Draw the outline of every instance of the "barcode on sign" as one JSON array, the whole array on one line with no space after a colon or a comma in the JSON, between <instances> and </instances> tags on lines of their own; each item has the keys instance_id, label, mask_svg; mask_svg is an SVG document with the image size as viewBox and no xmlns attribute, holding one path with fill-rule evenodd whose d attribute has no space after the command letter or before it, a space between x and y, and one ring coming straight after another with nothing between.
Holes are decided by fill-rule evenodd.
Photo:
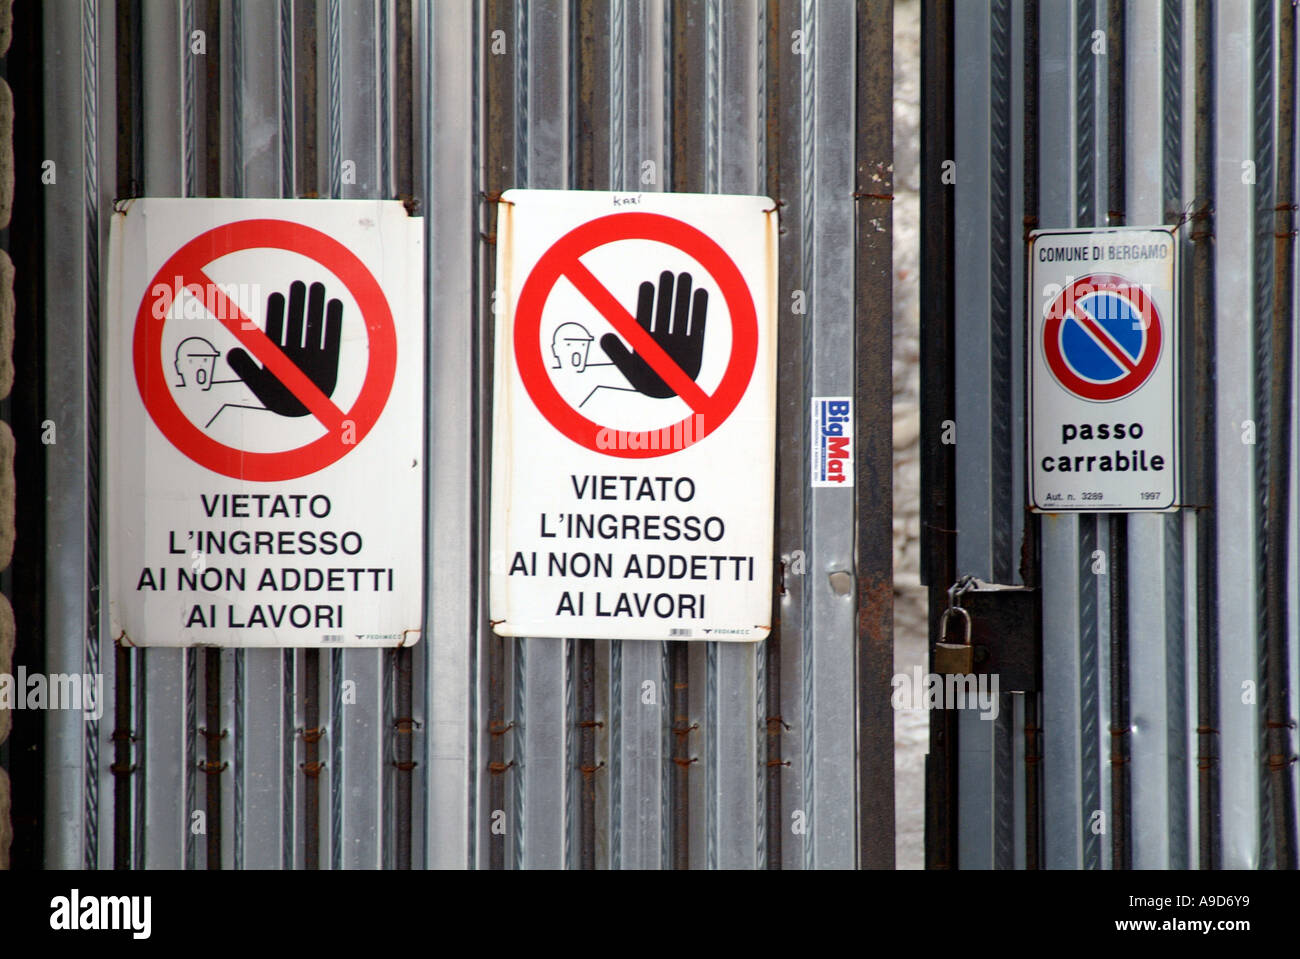
<instances>
[{"instance_id":1,"label":"barcode on sign","mask_svg":"<svg viewBox=\"0 0 1300 959\"><path fill-rule=\"evenodd\" d=\"M677 638L690 638L693 634L693 630L686 628L670 628L669 633L670 637Z\"/></svg>"}]
</instances>

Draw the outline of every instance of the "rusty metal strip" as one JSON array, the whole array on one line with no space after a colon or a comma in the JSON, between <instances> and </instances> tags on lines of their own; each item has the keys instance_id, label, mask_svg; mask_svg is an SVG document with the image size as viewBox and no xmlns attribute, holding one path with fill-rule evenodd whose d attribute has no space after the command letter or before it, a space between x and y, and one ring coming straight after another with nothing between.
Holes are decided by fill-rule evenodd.
<instances>
[{"instance_id":1,"label":"rusty metal strip","mask_svg":"<svg viewBox=\"0 0 1300 959\"><path fill-rule=\"evenodd\" d=\"M701 107L707 94L705 51L704 8L702 0L671 4L670 44L665 54L671 65L671 90L666 92L665 101L671 101L670 182L674 192L705 192L703 162L706 147ZM672 724L671 762L671 869L689 869L691 861L690 839L692 784L689 773L693 763L691 735L699 726L691 721L689 693L691 682L689 643L669 642Z\"/></svg>"},{"instance_id":2,"label":"rusty metal strip","mask_svg":"<svg viewBox=\"0 0 1300 959\"><path fill-rule=\"evenodd\" d=\"M302 197L318 196L317 55L316 3L312 0L295 0L293 12L293 104L294 108L293 143L296 166L296 195ZM303 868L310 870L318 870L320 857L320 791L319 772L323 765L320 759L320 649L304 649L302 653L303 762L299 766L303 774Z\"/></svg>"},{"instance_id":3,"label":"rusty metal strip","mask_svg":"<svg viewBox=\"0 0 1300 959\"><path fill-rule=\"evenodd\" d=\"M116 175L118 198L141 195L143 188L143 90L141 82L142 46L140 0L117 3L115 30L117 40L115 66L118 113ZM137 767L130 761L135 738L132 728L133 683L132 679L133 651L118 644L115 651L114 753L112 771L114 775L114 828L113 861L115 870L130 868L132 861L132 784L132 777Z\"/></svg>"},{"instance_id":4,"label":"rusty metal strip","mask_svg":"<svg viewBox=\"0 0 1300 959\"><path fill-rule=\"evenodd\" d=\"M411 0L396 0L394 23L394 119L393 124L394 146L393 174L397 187L398 198L408 202L414 195L403 190L412 190L416 179L416 166L415 153L417 146L415 131L419 129L414 112L414 76L413 61L415 41Z\"/></svg>"},{"instance_id":5,"label":"rusty metal strip","mask_svg":"<svg viewBox=\"0 0 1300 959\"><path fill-rule=\"evenodd\" d=\"M302 696L304 728L302 732L304 760L300 767L304 773L303 868L316 871L320 865L320 792L319 773L324 764L320 760L320 740L324 732L320 727L320 649L305 649L303 653L303 683Z\"/></svg>"},{"instance_id":6,"label":"rusty metal strip","mask_svg":"<svg viewBox=\"0 0 1300 959\"><path fill-rule=\"evenodd\" d=\"M774 568L772 630L764 644L765 700L765 758L764 779L765 832L764 851L768 870L782 869L784 818L782 795L783 764L781 706L781 659L786 607L794 601L786 589L786 563L781 559ZM778 0L767 0L765 139L766 149L767 192L780 210L782 201L783 170L788 163L789 144L782 140L781 118L785 115L784 101L789 97L789 83L784 80L786 42L782 26L782 6ZM797 402L792 412L785 402L778 407L777 496L774 527L777 554L786 546L802 541L803 451L799 431L789 432L791 413L795 423L802 423L803 402ZM794 322L783 322L778 331L778 363L786 389L802 400L802 369L787 357L791 357L790 344L801 342L802 332ZM778 243L779 302L788 302L794 285L793 251L788 243Z\"/></svg>"},{"instance_id":7,"label":"rusty metal strip","mask_svg":"<svg viewBox=\"0 0 1300 959\"><path fill-rule=\"evenodd\" d=\"M920 328L921 408L921 582L929 588L929 628L931 659L948 586L956 580L954 448L943 442L944 422L954 416L953 345L954 340L953 285L954 191L944 175L944 164L954 156L952 31L953 0L923 0L921 11L921 208L920 312L928 319ZM930 746L926 761L925 864L932 869L956 869L957 714L943 709L930 712Z\"/></svg>"},{"instance_id":8,"label":"rusty metal strip","mask_svg":"<svg viewBox=\"0 0 1300 959\"><path fill-rule=\"evenodd\" d=\"M574 60L575 91L572 118L572 188L584 190L609 189L610 145L613 132L610 128L609 113L611 73L608 44L611 12L609 5L591 0L579 0L572 20L570 46ZM604 764L596 758L596 731L600 725L596 718L595 639L578 638L574 640L577 662L576 714L574 720L578 729L578 826L576 867L587 870L596 868L596 773ZM622 710L622 702L614 702L611 709ZM606 38L604 47L596 41Z\"/></svg>"},{"instance_id":9,"label":"rusty metal strip","mask_svg":"<svg viewBox=\"0 0 1300 959\"><path fill-rule=\"evenodd\" d=\"M380 190L387 196L390 189L412 209L418 209L418 173L414 158L419 142L419 130L414 113L416 75L413 68L414 42L413 12L410 0L397 0L394 7L392 58L392 117L381 109L380 126L384 134L391 129L392 145L385 136L380 145L383 167L393 178L392 184L381 182ZM393 650L394 694L394 868L412 869L414 752L413 734L414 694L413 649L407 645ZM380 75L387 75L388 38L386 33L379 38L385 55ZM387 109L388 93L386 86L380 94ZM381 23L385 20L385 8L381 13Z\"/></svg>"},{"instance_id":10,"label":"rusty metal strip","mask_svg":"<svg viewBox=\"0 0 1300 959\"><path fill-rule=\"evenodd\" d=\"M394 868L401 870L412 869L412 772L414 768L412 725L413 699L412 648L404 645L393 651L395 670L394 766L396 773L394 824Z\"/></svg>"},{"instance_id":11,"label":"rusty metal strip","mask_svg":"<svg viewBox=\"0 0 1300 959\"><path fill-rule=\"evenodd\" d=\"M1022 162L1024 254L1026 258L1026 277L1029 273L1029 233L1038 226L1039 197L1038 184L1039 170L1038 141L1039 13L1038 0L1025 0L1023 26L1023 158ZM1030 871L1041 868L1042 844L1042 810L1041 743L1039 737L1040 692L1025 693L1024 716L1025 835L1025 868ZM1037 587L1039 582L1040 546L1040 524L1038 515L1026 510L1019 571L1022 582L1029 587ZM1029 409L1028 376L1022 377L1023 409ZM1027 472L1022 481L1026 487L1025 503L1029 501ZM1041 636L1035 636L1035 642L1041 644Z\"/></svg>"},{"instance_id":12,"label":"rusty metal strip","mask_svg":"<svg viewBox=\"0 0 1300 959\"><path fill-rule=\"evenodd\" d=\"M131 674L132 651L119 645L115 651L116 663L115 674L115 724L112 736L114 744L114 760L111 770L114 775L114 834L113 857L114 869L130 869L132 850L132 805L131 801L132 787L131 777L138 767L130 761L135 737L131 729L132 717L132 687Z\"/></svg>"},{"instance_id":13,"label":"rusty metal strip","mask_svg":"<svg viewBox=\"0 0 1300 959\"><path fill-rule=\"evenodd\" d=\"M318 68L317 45L317 8L315 0L294 0L293 24L294 50L293 66L294 74L294 151L297 164L296 177L297 195L301 197L316 197L318 193L318 163L317 86Z\"/></svg>"},{"instance_id":14,"label":"rusty metal strip","mask_svg":"<svg viewBox=\"0 0 1300 959\"><path fill-rule=\"evenodd\" d=\"M1274 866L1279 869L1297 868L1296 810L1291 765L1297 760L1292 743L1287 635L1288 611L1287 568L1294 559L1287 556L1288 528L1293 521L1288 508L1288 475L1291 435L1291 376L1294 342L1294 319L1296 208L1294 188L1296 132L1293 121L1296 104L1296 12L1293 4L1282 3L1278 8L1277 148L1274 231L1274 290L1270 341L1267 500L1265 552L1266 660L1271 681L1266 701L1266 750L1273 824Z\"/></svg>"},{"instance_id":15,"label":"rusty metal strip","mask_svg":"<svg viewBox=\"0 0 1300 959\"><path fill-rule=\"evenodd\" d=\"M696 761L691 756L690 736L699 726L690 722L689 691L689 645L681 642L669 644L670 659L672 726L673 739L671 756L672 770L672 835L671 868L681 870L690 869L689 832L690 828L689 767Z\"/></svg>"},{"instance_id":16,"label":"rusty metal strip","mask_svg":"<svg viewBox=\"0 0 1300 959\"><path fill-rule=\"evenodd\" d=\"M206 867L210 870L222 869L222 784L220 774L227 766L221 759L221 742L226 736L221 719L221 648L209 647L204 652L204 729L199 731L205 739L205 761L199 765L205 774L206 820Z\"/></svg>"},{"instance_id":17,"label":"rusty metal strip","mask_svg":"<svg viewBox=\"0 0 1300 959\"><path fill-rule=\"evenodd\" d=\"M891 0L859 0L857 7L856 201L855 326L855 406L859 456L856 461L857 522L856 539L857 569L858 866L865 868L893 868L895 861L894 824L894 749L891 677L893 672L892 429L892 214L890 201L879 198L893 193L893 5Z\"/></svg>"},{"instance_id":18,"label":"rusty metal strip","mask_svg":"<svg viewBox=\"0 0 1300 959\"><path fill-rule=\"evenodd\" d=\"M515 29L514 4L507 0L487 0L480 35L480 43L500 30L506 38L506 53L485 56L482 134L484 164L482 184L486 195L495 196L514 183L515 160L514 117L514 76L521 43ZM483 202L481 218L479 324L473 395L484 396L493 366L493 334L492 294L496 276L496 248L486 238L496 230L497 203ZM491 772L506 768L504 735L496 734L511 728L505 718L507 673L505 640L484 627L480 640L485 653L486 713L484 719L489 731L486 768ZM507 815L507 784L505 775L490 774L487 783L487 864L490 869L505 869L508 838L490 825ZM491 446L491 405L480 400L474 459L486 477ZM487 503L476 496L473 521L481 544L487 544ZM480 549L479 570L487 570L485 546ZM481 591L482 622L486 623L486 591Z\"/></svg>"},{"instance_id":19,"label":"rusty metal strip","mask_svg":"<svg viewBox=\"0 0 1300 959\"><path fill-rule=\"evenodd\" d=\"M204 193L210 197L222 196L221 157L222 130L221 51L221 5L219 0L204 0L204 23L206 50L203 60L203 75L202 79L204 111L202 136L205 159L204 164Z\"/></svg>"}]
</instances>

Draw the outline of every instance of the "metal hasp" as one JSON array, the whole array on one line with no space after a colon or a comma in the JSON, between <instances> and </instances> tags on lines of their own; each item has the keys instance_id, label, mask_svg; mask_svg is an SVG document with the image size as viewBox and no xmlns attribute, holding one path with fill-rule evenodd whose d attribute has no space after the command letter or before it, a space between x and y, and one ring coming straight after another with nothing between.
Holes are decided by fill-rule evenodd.
<instances>
[{"instance_id":1,"label":"metal hasp","mask_svg":"<svg viewBox=\"0 0 1300 959\"><path fill-rule=\"evenodd\" d=\"M1042 659L1041 648L1041 609L1038 590L1030 587L990 584L977 581L961 595L961 606L968 611L971 619L971 643L974 648L974 674L996 674L999 678L999 692L1038 692L1041 688Z\"/></svg>"}]
</instances>

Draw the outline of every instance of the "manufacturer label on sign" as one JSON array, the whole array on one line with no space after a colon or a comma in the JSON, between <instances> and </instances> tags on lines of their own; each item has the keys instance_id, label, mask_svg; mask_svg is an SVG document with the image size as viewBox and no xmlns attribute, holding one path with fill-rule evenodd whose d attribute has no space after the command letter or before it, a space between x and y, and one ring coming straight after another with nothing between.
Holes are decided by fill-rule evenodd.
<instances>
[{"instance_id":1,"label":"manufacturer label on sign","mask_svg":"<svg viewBox=\"0 0 1300 959\"><path fill-rule=\"evenodd\" d=\"M1168 511L1179 506L1178 361L1178 244L1171 228L1116 228L1099 230L1038 231L1032 235L1029 304L1029 456L1032 508L1044 512Z\"/></svg>"},{"instance_id":2,"label":"manufacturer label on sign","mask_svg":"<svg viewBox=\"0 0 1300 959\"><path fill-rule=\"evenodd\" d=\"M498 635L639 639L760 640L770 630L775 399L776 217L771 200L755 197L511 190L503 196L498 215L497 324L492 493L490 616Z\"/></svg>"},{"instance_id":3,"label":"manufacturer label on sign","mask_svg":"<svg viewBox=\"0 0 1300 959\"><path fill-rule=\"evenodd\" d=\"M143 199L130 201L113 218L110 247L110 289L105 331L106 437L110 612L114 637L132 645L395 646L418 640L422 607L423 314L422 224L396 202Z\"/></svg>"}]
</instances>

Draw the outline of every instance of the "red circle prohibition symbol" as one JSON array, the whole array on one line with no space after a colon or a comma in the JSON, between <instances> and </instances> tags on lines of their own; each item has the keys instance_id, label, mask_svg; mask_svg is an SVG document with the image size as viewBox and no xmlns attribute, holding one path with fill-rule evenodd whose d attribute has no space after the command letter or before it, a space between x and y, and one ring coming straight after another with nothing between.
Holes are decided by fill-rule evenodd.
<instances>
[{"instance_id":1,"label":"red circle prohibition symbol","mask_svg":"<svg viewBox=\"0 0 1300 959\"><path fill-rule=\"evenodd\" d=\"M324 469L356 447L375 424L388 399L396 370L396 335L391 310L378 282L357 256L332 237L309 226L283 220L257 219L223 224L190 240L168 259L150 282L137 313L133 343L134 370L142 399L156 426L179 451L201 466L235 479L268 482L296 479ZM162 337L166 310L156 310L158 298L180 293L174 287L177 276L188 292L199 298L210 315L240 341L244 349L272 371L326 429L326 435L297 448L276 452L253 452L226 445L205 434L187 418L173 399L162 357ZM342 411L208 277L203 269L222 256L248 249L284 250L305 256L325 267L343 283L361 310L369 342L368 368L359 394L349 411Z\"/></svg>"},{"instance_id":2,"label":"red circle prohibition symbol","mask_svg":"<svg viewBox=\"0 0 1300 959\"><path fill-rule=\"evenodd\" d=\"M1048 308L1042 334L1042 343L1046 361L1055 378L1066 390L1082 399L1097 402L1110 402L1130 395L1145 383L1159 362L1163 335L1161 318L1154 304L1141 287L1120 276L1112 274L1094 274L1078 279L1063 289ZM1135 360L1081 304L1083 300L1094 293L1112 293L1125 300L1144 327L1141 349ZM1113 380L1099 382L1079 375L1065 357L1061 343L1065 323L1076 322L1095 343L1123 372Z\"/></svg>"},{"instance_id":3,"label":"red circle prohibition symbol","mask_svg":"<svg viewBox=\"0 0 1300 959\"><path fill-rule=\"evenodd\" d=\"M680 429L697 441L717 429L737 407L751 380L757 355L758 327L755 305L740 270L722 248L705 233L677 219L654 213L629 212L608 215L582 224L559 239L541 256L521 287L514 328L516 362L524 385L535 406L553 426L580 446L605 454L635 459L669 454L675 449L619 448L627 444L600 443L602 431L642 435ZM580 257L599 246L625 240L649 240L670 245L692 257L716 282L728 309L732 334L731 353L721 380L711 395L705 392L663 352L613 294L581 263ZM540 329L544 305L561 276L567 278L579 292L691 407L692 413L678 423L650 430L622 431L604 427L579 413L556 390L547 372L540 345Z\"/></svg>"}]
</instances>

